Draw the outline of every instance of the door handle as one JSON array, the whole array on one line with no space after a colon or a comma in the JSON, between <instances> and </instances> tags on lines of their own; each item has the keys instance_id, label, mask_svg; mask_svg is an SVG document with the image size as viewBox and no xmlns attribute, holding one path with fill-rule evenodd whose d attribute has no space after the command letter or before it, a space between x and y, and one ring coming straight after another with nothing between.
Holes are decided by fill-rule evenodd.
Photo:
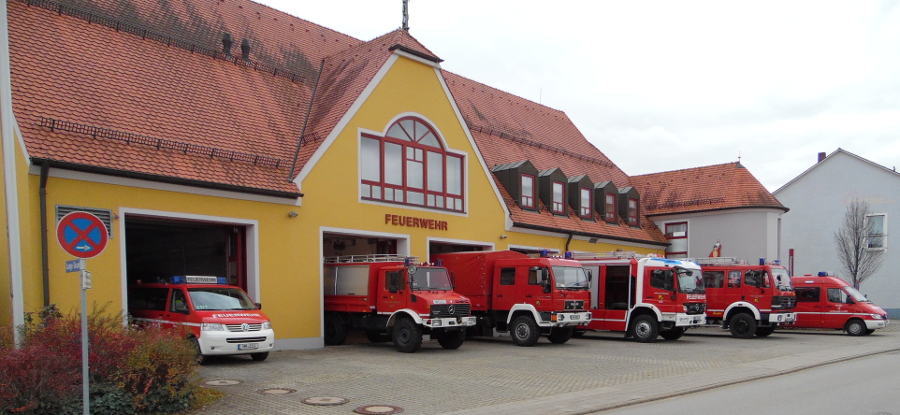
<instances>
[{"instance_id":1,"label":"door handle","mask_svg":"<svg viewBox=\"0 0 900 415\"><path fill-rule=\"evenodd\" d=\"M529 298L534 297L531 295L527 295L524 297Z\"/></svg>"},{"instance_id":2,"label":"door handle","mask_svg":"<svg viewBox=\"0 0 900 415\"><path fill-rule=\"evenodd\" d=\"M498 294L497 297L503 297L503 295L502 294Z\"/></svg>"}]
</instances>

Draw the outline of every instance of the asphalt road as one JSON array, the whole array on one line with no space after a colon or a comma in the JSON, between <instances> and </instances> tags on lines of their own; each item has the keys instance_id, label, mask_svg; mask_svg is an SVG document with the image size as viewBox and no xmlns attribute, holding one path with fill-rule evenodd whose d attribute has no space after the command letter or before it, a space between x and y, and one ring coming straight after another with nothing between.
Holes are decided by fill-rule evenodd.
<instances>
[{"instance_id":1,"label":"asphalt road","mask_svg":"<svg viewBox=\"0 0 900 415\"><path fill-rule=\"evenodd\" d=\"M900 352L891 352L813 368L790 374L728 386L640 405L599 412L596 414L639 415L693 415L705 413L723 415L767 414L816 415L900 415Z\"/></svg>"}]
</instances>

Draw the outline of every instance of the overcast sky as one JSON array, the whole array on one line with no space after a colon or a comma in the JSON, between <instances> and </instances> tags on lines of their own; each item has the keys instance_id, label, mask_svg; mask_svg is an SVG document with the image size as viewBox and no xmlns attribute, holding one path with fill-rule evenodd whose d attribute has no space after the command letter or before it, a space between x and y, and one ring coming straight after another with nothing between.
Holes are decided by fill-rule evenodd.
<instances>
[{"instance_id":1,"label":"overcast sky","mask_svg":"<svg viewBox=\"0 0 900 415\"><path fill-rule=\"evenodd\" d=\"M627 174L635 175L732 162L739 160L772 192L814 164L818 152L832 153L839 147L889 168L900 167L900 1L693 1L409 0L410 33L443 60L443 69L565 112L585 136ZM402 0L263 0L262 4L367 41L402 25Z\"/></svg>"}]
</instances>

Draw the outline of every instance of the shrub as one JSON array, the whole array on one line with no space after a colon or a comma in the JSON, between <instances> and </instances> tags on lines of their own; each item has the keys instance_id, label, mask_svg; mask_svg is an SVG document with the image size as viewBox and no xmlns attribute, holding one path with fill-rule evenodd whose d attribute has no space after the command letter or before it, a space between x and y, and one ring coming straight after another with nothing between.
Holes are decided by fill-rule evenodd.
<instances>
[{"instance_id":1,"label":"shrub","mask_svg":"<svg viewBox=\"0 0 900 415\"><path fill-rule=\"evenodd\" d=\"M176 332L158 327L149 327L139 330L129 326L123 327L121 314L108 314L105 307L95 307L88 317L90 386L91 413L97 414L173 413L188 408L194 395L200 390L196 374L197 369L195 352L192 345ZM0 341L0 414L77 414L82 412L81 333L81 318L79 314L61 315L54 305L36 314L27 314L25 325L19 328L21 335L21 347L15 349L9 340Z\"/></svg>"}]
</instances>

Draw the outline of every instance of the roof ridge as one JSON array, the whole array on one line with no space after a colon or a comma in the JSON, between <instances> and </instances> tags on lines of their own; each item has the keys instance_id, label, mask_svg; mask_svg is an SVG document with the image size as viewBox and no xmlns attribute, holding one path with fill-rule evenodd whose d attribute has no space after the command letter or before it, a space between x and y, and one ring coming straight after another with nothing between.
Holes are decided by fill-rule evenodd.
<instances>
[{"instance_id":1,"label":"roof ridge","mask_svg":"<svg viewBox=\"0 0 900 415\"><path fill-rule=\"evenodd\" d=\"M254 0L246 0L256 4L263 7L274 11L274 12L283 14L310 24L322 29L329 31L354 39L362 42L362 40L346 33L330 28L314 22L310 20L300 17L279 9L273 7L259 2ZM22 1L31 1L29 0L19 0Z\"/></svg>"},{"instance_id":2,"label":"roof ridge","mask_svg":"<svg viewBox=\"0 0 900 415\"><path fill-rule=\"evenodd\" d=\"M562 114L569 118L564 111L545 105L523 97L516 94L493 87L475 80L471 78L466 77L453 72L442 69L442 71L480 85L503 94L509 95L525 101L529 102L533 104Z\"/></svg>"},{"instance_id":3,"label":"roof ridge","mask_svg":"<svg viewBox=\"0 0 900 415\"><path fill-rule=\"evenodd\" d=\"M477 131L485 134L497 136L502 139L506 139L523 144L542 149L550 150L560 154L586 161L602 165L613 169L616 165L610 161L584 155L564 149L565 148L550 145L534 140L524 138L488 127L483 126L467 122L468 128L472 131Z\"/></svg>"},{"instance_id":4,"label":"roof ridge","mask_svg":"<svg viewBox=\"0 0 900 415\"><path fill-rule=\"evenodd\" d=\"M678 169L658 172L650 173L640 175L636 175L628 176L634 179L642 177L657 175L666 174L678 172L685 172L693 170L697 170L730 165L740 165L740 161L736 162L732 162L703 166L686 168L684 169Z\"/></svg>"}]
</instances>

